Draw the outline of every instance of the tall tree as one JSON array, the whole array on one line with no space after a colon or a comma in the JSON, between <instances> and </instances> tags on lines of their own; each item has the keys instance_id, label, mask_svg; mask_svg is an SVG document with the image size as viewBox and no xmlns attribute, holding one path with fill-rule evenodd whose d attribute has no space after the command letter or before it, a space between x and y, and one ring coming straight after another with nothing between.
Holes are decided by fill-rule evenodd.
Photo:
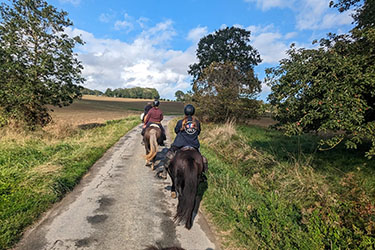
<instances>
[{"instance_id":1,"label":"tall tree","mask_svg":"<svg viewBox=\"0 0 375 250\"><path fill-rule=\"evenodd\" d=\"M232 118L251 117L255 117L256 113L253 108L248 109L248 105L258 103L250 100L254 100L261 89L261 85L254 73L254 66L261 62L260 56L257 50L250 45L250 32L244 29L234 27L228 28L228 27L217 31L204 37L199 41L197 52L198 63L190 65L188 73L193 76L193 99L198 102L199 109L210 115L210 112L206 112L212 107L206 105L208 100L213 103L216 103L217 107L223 107L237 103L236 112L239 113L227 112L229 109L225 108L226 117L220 116L221 120ZM233 98L232 103L224 102L221 97L228 94L233 95L233 90L237 90ZM227 77L221 74L215 78L211 73L215 72L219 73L220 68L229 74ZM217 120L217 116L211 116L207 119ZM225 93L221 91L230 91L230 93ZM228 87L222 88L218 86L226 86ZM239 114L247 113L243 116ZM240 103L244 104L241 107Z\"/></svg>"},{"instance_id":2,"label":"tall tree","mask_svg":"<svg viewBox=\"0 0 375 250\"><path fill-rule=\"evenodd\" d=\"M354 7L354 20L356 25L348 34L340 35L331 34L326 38L320 40L320 49L297 49L293 47L288 51L289 58L281 61L279 66L267 70L267 78L272 90L269 100L277 109L276 118L287 133L292 134L311 131L326 132L335 132L342 131L346 133L336 133L333 137L321 141L322 148L333 148L344 140L347 148L355 148L366 139L372 141L372 145L367 154L368 158L375 155L375 65L374 61L375 55L375 15L367 15L374 12L375 1L341 0L337 3L330 5L338 7L341 12Z\"/></svg>"},{"instance_id":3,"label":"tall tree","mask_svg":"<svg viewBox=\"0 0 375 250\"><path fill-rule=\"evenodd\" d=\"M81 97L79 84L85 80L81 77L82 66L72 51L76 44L83 44L82 40L78 37L71 38L64 32L65 28L73 24L67 17L67 12L59 11L44 0L11 0L12 6L2 2L0 9L0 61L1 65L0 86L0 110L2 118L8 121L22 122L29 126L40 125L45 126L51 119L46 105L63 106L71 104L75 98Z\"/></svg>"},{"instance_id":4,"label":"tall tree","mask_svg":"<svg viewBox=\"0 0 375 250\"><path fill-rule=\"evenodd\" d=\"M176 101L183 102L185 99L185 95L183 91L179 90L175 92Z\"/></svg>"}]
</instances>

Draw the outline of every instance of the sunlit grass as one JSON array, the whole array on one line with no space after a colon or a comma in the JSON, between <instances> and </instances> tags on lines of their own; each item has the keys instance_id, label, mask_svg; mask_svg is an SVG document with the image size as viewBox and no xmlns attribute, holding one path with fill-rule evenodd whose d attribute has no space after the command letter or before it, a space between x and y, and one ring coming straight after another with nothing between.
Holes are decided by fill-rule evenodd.
<instances>
[{"instance_id":1,"label":"sunlit grass","mask_svg":"<svg viewBox=\"0 0 375 250\"><path fill-rule=\"evenodd\" d=\"M87 171L103 154L106 150L116 142L128 131L140 122L138 116L130 116L124 119L110 122L98 123L94 126L82 129L78 126L61 124L52 128L33 132L17 131L5 129L1 130L2 139L0 143L0 249L10 248L20 237L24 228L36 220L41 213L62 197L65 193L73 189L80 179Z\"/></svg>"}]
</instances>

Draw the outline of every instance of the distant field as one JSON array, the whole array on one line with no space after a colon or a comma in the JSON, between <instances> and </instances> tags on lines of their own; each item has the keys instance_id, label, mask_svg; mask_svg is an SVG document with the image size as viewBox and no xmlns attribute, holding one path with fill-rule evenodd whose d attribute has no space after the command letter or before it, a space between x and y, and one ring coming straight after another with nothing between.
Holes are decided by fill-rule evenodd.
<instances>
[{"instance_id":1,"label":"distant field","mask_svg":"<svg viewBox=\"0 0 375 250\"><path fill-rule=\"evenodd\" d=\"M98 123L102 123L108 120L116 120L125 118L130 114L140 114L144 111L144 106L149 102L154 100L140 99L123 98L105 97L84 95L82 100L78 100L68 107L58 108L53 108L52 116L55 124L62 124L60 123L75 125ZM178 102L167 102L161 101L160 108L165 115L178 115L183 113L183 104Z\"/></svg>"}]
</instances>

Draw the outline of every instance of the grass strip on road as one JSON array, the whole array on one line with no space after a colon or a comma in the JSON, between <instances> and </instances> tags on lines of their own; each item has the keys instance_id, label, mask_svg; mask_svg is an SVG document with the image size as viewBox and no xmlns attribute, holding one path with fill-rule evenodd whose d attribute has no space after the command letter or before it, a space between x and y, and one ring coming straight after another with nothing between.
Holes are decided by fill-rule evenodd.
<instances>
[{"instance_id":1,"label":"grass strip on road","mask_svg":"<svg viewBox=\"0 0 375 250\"><path fill-rule=\"evenodd\" d=\"M51 132L27 133L3 137L0 143L0 249L6 249L12 247L20 238L24 229L34 221L55 202L61 199L67 191L71 191L80 179L101 156L126 133L140 123L138 115L128 117L122 120L110 121L100 125L83 129L70 129L65 137L61 137L61 131L57 137Z\"/></svg>"}]
</instances>

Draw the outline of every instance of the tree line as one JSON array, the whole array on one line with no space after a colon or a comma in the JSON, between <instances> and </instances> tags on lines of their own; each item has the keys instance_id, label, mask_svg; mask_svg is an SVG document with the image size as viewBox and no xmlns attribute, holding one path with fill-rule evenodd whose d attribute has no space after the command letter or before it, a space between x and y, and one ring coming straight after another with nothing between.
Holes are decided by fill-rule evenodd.
<instances>
[{"instance_id":1,"label":"tree line","mask_svg":"<svg viewBox=\"0 0 375 250\"><path fill-rule=\"evenodd\" d=\"M149 88L135 87L133 88L119 88L112 90L111 88L107 88L107 90L102 94L109 97L135 98L148 99L159 99L160 97L159 93L158 92L155 88Z\"/></svg>"}]
</instances>

